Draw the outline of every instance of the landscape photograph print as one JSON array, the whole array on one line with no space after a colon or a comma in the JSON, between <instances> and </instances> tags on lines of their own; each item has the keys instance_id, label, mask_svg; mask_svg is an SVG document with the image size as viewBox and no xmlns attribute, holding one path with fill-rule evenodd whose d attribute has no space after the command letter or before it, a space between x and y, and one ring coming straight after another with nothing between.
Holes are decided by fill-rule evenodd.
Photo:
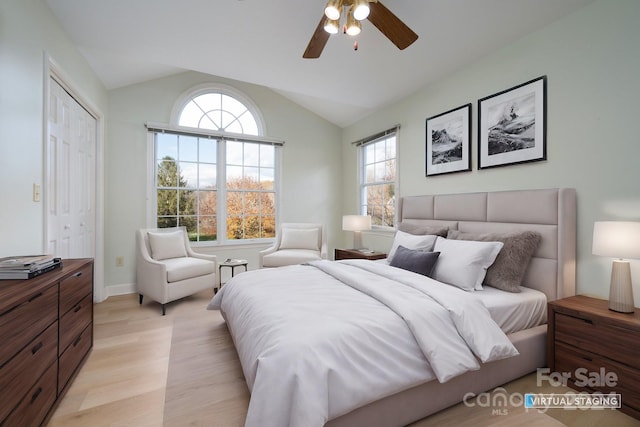
<instances>
[{"instance_id":1,"label":"landscape photograph print","mask_svg":"<svg viewBox=\"0 0 640 427\"><path fill-rule=\"evenodd\" d=\"M546 156L546 75L490 96L478 100L478 169L512 164L544 160Z\"/></svg>"},{"instance_id":2,"label":"landscape photograph print","mask_svg":"<svg viewBox=\"0 0 640 427\"><path fill-rule=\"evenodd\" d=\"M447 173L466 171L471 171L470 150L471 146L470 135L471 111L471 103L426 119L426 176L430 176Z\"/></svg>"}]
</instances>

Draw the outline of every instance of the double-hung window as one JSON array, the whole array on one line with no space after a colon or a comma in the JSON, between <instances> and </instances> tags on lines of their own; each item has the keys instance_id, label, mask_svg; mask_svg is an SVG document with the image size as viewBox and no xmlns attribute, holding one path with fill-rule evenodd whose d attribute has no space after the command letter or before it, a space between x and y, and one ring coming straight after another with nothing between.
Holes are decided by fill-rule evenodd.
<instances>
[{"instance_id":1,"label":"double-hung window","mask_svg":"<svg viewBox=\"0 0 640 427\"><path fill-rule=\"evenodd\" d=\"M275 234L278 193L279 160L282 143L259 135L259 123L254 112L244 103L226 93L200 92L188 99L181 111L177 126L148 125L149 139L152 144L154 167L152 197L156 199L150 203L153 219L159 228L185 226L190 240L194 242L214 242L220 244L273 238Z\"/></svg>"},{"instance_id":2,"label":"double-hung window","mask_svg":"<svg viewBox=\"0 0 640 427\"><path fill-rule=\"evenodd\" d=\"M359 171L359 190L360 214L372 216L372 226L385 227L395 227L396 195L398 190L397 179L397 133L398 127L393 128L354 143L358 147Z\"/></svg>"}]
</instances>

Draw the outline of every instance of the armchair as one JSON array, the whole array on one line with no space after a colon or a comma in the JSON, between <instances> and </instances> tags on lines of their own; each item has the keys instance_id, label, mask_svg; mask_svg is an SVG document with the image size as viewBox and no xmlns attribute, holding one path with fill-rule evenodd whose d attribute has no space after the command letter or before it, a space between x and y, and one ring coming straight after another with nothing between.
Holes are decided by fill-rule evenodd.
<instances>
[{"instance_id":1,"label":"armchair","mask_svg":"<svg viewBox=\"0 0 640 427\"><path fill-rule=\"evenodd\" d=\"M142 304L144 295L162 304L162 315L166 314L166 304L173 301L193 294L208 288L213 289L216 285L216 277L217 259L215 255L207 255L194 252L190 247L185 227L150 229L141 229L136 232L136 245L137 249L136 276L137 288L139 295L139 303Z\"/></svg>"},{"instance_id":2,"label":"armchair","mask_svg":"<svg viewBox=\"0 0 640 427\"><path fill-rule=\"evenodd\" d=\"M259 252L259 264L260 268L267 267L276 267L288 265L301 264L308 261L323 259L328 259L325 227L321 224L313 223L283 223L277 231L274 243L271 247Z\"/></svg>"}]
</instances>

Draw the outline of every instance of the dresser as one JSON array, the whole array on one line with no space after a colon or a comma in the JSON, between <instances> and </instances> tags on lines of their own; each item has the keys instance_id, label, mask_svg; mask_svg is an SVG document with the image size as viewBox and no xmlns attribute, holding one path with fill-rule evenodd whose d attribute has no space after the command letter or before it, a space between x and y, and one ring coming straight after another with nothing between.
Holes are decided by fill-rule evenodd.
<instances>
[{"instance_id":1,"label":"dresser","mask_svg":"<svg viewBox=\"0 0 640 427\"><path fill-rule=\"evenodd\" d=\"M28 280L0 280L0 364L0 427L42 425L51 415L89 354L93 344L93 259L67 259L62 262L62 267Z\"/></svg>"},{"instance_id":2,"label":"dresser","mask_svg":"<svg viewBox=\"0 0 640 427\"><path fill-rule=\"evenodd\" d=\"M547 360L551 372L565 373L567 385L575 389L589 392L620 393L622 397L621 411L640 420L640 308L633 314L618 313L608 309L608 301L584 296L575 296L548 303L548 313Z\"/></svg>"}]
</instances>

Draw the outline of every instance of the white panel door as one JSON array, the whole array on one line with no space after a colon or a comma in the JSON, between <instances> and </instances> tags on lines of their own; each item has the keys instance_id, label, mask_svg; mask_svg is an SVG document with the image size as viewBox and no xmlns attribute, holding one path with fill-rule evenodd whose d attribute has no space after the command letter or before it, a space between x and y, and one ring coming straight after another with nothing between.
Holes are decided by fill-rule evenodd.
<instances>
[{"instance_id":1,"label":"white panel door","mask_svg":"<svg viewBox=\"0 0 640 427\"><path fill-rule=\"evenodd\" d=\"M45 192L47 199L47 240L48 252L57 257L66 258L95 257L95 164L97 121L51 77L50 82L48 130L48 174Z\"/></svg>"}]
</instances>

